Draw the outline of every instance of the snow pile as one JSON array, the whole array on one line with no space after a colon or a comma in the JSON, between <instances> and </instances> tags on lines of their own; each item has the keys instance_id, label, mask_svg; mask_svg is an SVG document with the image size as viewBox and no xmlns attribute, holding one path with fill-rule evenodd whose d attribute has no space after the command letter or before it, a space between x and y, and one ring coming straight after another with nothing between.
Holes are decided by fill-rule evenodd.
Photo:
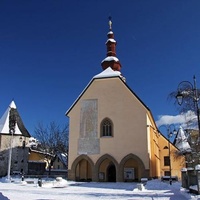
<instances>
[{"instance_id":1,"label":"snow pile","mask_svg":"<svg viewBox=\"0 0 200 200\"><path fill-rule=\"evenodd\" d=\"M67 180L65 180L61 177L57 177L55 181L50 181L44 182L42 183L42 187L51 188L63 188L68 186L68 184Z\"/></svg>"},{"instance_id":2,"label":"snow pile","mask_svg":"<svg viewBox=\"0 0 200 200\"><path fill-rule=\"evenodd\" d=\"M195 170L198 171L200 171L200 164L199 164L195 166Z\"/></svg>"}]
</instances>

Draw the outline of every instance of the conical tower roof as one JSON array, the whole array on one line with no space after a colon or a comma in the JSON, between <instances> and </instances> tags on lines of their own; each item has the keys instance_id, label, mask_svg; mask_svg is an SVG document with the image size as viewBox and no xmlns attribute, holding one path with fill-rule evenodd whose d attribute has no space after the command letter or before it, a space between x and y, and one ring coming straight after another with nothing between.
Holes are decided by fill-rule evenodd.
<instances>
[{"instance_id":1,"label":"conical tower roof","mask_svg":"<svg viewBox=\"0 0 200 200\"><path fill-rule=\"evenodd\" d=\"M185 152L191 152L191 148L187 140L187 138L182 127L180 125L180 127L176 136L175 141L174 143L177 148L182 152L184 153Z\"/></svg>"},{"instance_id":2,"label":"conical tower roof","mask_svg":"<svg viewBox=\"0 0 200 200\"><path fill-rule=\"evenodd\" d=\"M30 133L28 131L25 127L19 114L17 110L17 108L14 101L12 101L1 118L0 119L0 134L10 134L9 125L10 117L12 116L16 120L15 133L13 134L17 135L21 135L25 137L31 137Z\"/></svg>"}]
</instances>

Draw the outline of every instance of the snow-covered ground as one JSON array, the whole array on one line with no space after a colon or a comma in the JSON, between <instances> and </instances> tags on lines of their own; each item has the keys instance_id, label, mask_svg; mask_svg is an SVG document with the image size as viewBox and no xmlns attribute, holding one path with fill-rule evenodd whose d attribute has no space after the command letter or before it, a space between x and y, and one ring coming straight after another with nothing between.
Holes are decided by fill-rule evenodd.
<instances>
[{"instance_id":1,"label":"snow-covered ground","mask_svg":"<svg viewBox=\"0 0 200 200\"><path fill-rule=\"evenodd\" d=\"M175 182L171 185L167 182L162 182L159 180L154 180L148 181L144 188L141 190L138 189L138 183L111 183L81 182L76 182L68 181L60 179L48 181L43 181L42 187L38 187L38 179L25 179L26 182L23 182L19 179L15 179L10 183L6 183L4 179L0 179L0 200L64 200L86 200L90 199L94 200L98 199L105 200L112 200L116 199L121 200L151 200L155 199L162 200L183 200L190 199L195 200L200 199L200 195L192 195L186 192L181 186L180 182Z\"/></svg>"}]
</instances>

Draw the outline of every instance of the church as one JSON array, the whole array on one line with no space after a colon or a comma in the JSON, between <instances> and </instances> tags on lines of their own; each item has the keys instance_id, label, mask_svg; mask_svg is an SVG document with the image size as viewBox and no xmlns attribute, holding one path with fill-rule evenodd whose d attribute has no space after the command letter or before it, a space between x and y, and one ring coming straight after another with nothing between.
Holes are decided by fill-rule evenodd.
<instances>
[{"instance_id":1,"label":"church","mask_svg":"<svg viewBox=\"0 0 200 200\"><path fill-rule=\"evenodd\" d=\"M164 176L177 176L180 180L181 174L181 170L184 166L184 158L174 156L178 150L167 138L160 133L155 123L154 119L150 110L145 104L126 83L126 78L121 73L121 64L116 55L116 42L114 38L114 34L112 28L112 22L109 18L109 29L106 42L107 52L106 58L101 62L102 72L94 76L71 106L66 112L66 115L69 119L69 143L68 166L68 179L78 181L113 182L124 182L139 181L143 178L158 178Z\"/></svg>"}]
</instances>

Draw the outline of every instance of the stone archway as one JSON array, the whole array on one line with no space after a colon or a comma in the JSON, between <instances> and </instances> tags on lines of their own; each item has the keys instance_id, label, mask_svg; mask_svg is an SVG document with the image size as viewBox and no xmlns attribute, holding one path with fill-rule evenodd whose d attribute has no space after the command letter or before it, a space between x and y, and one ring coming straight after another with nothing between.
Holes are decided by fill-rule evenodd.
<instances>
[{"instance_id":1,"label":"stone archway","mask_svg":"<svg viewBox=\"0 0 200 200\"><path fill-rule=\"evenodd\" d=\"M92 160L86 155L81 155L75 159L72 165L72 167L70 171L69 172L69 176L70 176L72 180L79 181L92 181L94 178L94 164Z\"/></svg>"},{"instance_id":2,"label":"stone archway","mask_svg":"<svg viewBox=\"0 0 200 200\"><path fill-rule=\"evenodd\" d=\"M133 154L129 154L123 158L120 163L119 168L120 177L119 177L121 182L132 181L141 181L139 180L143 177L148 177L147 173L146 173L144 164L142 160L137 156Z\"/></svg>"},{"instance_id":3,"label":"stone archway","mask_svg":"<svg viewBox=\"0 0 200 200\"><path fill-rule=\"evenodd\" d=\"M114 182L118 181L118 166L119 166L117 162L113 157L108 154L104 154L106 155L101 156L96 163L95 167L96 173L96 181L107 182Z\"/></svg>"}]
</instances>

